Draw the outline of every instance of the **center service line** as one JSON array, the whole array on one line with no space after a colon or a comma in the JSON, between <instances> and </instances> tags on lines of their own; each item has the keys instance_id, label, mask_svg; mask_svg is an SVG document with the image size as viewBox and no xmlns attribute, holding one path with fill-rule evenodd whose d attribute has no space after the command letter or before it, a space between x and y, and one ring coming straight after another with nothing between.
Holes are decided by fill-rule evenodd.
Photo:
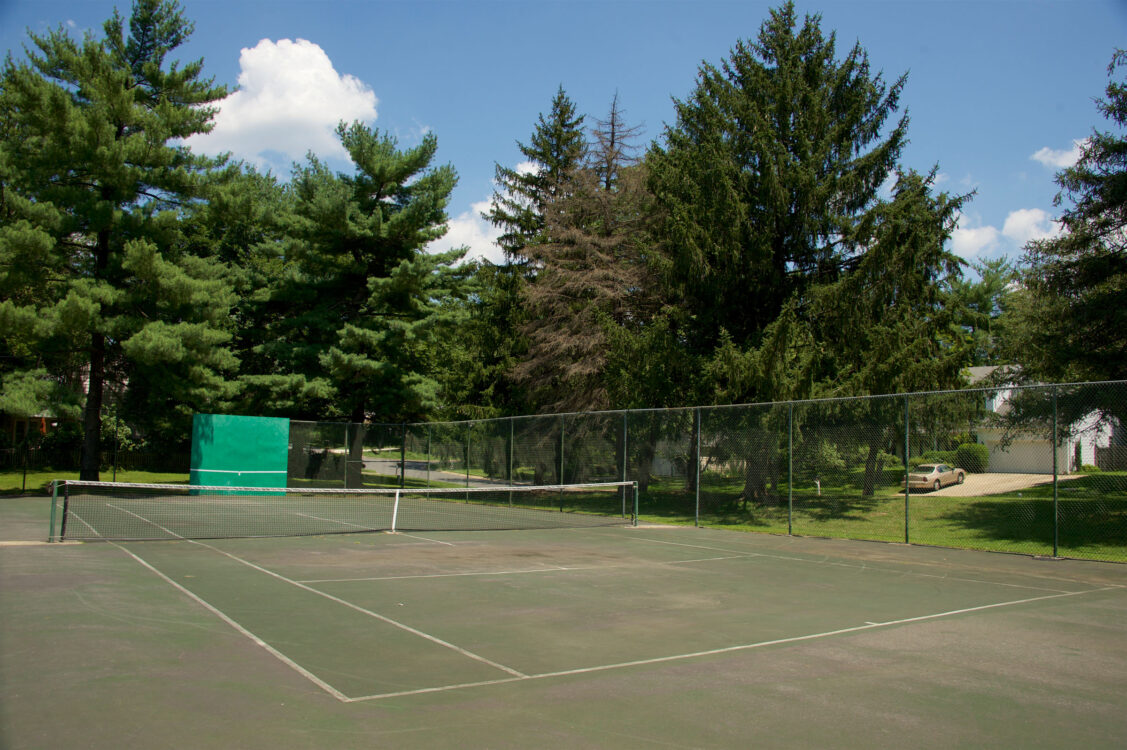
<instances>
[{"instance_id":1,"label":"center service line","mask_svg":"<svg viewBox=\"0 0 1127 750\"><path fill-rule=\"evenodd\" d=\"M330 600L461 654L511 675L517 680L529 677L519 671L493 661L405 624L281 575L213 546L196 540L188 539L144 517L123 508L117 508L162 529L167 533L186 542L209 549L277 579ZM204 606L233 627L289 666L339 700L349 702L349 698L311 673L252 633L215 607L165 575L131 551L120 545L114 544L146 567Z\"/></svg>"}]
</instances>

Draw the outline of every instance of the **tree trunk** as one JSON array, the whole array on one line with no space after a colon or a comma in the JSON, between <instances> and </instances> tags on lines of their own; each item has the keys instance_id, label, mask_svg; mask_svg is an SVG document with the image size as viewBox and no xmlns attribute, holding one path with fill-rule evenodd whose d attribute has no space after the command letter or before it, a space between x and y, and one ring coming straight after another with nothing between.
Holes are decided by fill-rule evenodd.
<instances>
[{"instance_id":1,"label":"tree trunk","mask_svg":"<svg viewBox=\"0 0 1127 750\"><path fill-rule=\"evenodd\" d=\"M105 370L105 339L102 333L92 333L91 337L90 362L87 393L83 423L84 435L80 463L80 480L98 481L100 469L101 425L101 412L103 401Z\"/></svg>"},{"instance_id":2,"label":"tree trunk","mask_svg":"<svg viewBox=\"0 0 1127 750\"><path fill-rule=\"evenodd\" d=\"M698 476L700 465L700 456L698 450L700 439L700 435L699 412L694 412L690 434L690 442L688 448L687 455L689 458L686 462L686 485L689 492L695 493L697 489Z\"/></svg>"},{"instance_id":3,"label":"tree trunk","mask_svg":"<svg viewBox=\"0 0 1127 750\"><path fill-rule=\"evenodd\" d=\"M883 468L883 463L879 461L879 453L885 442L885 431L881 430L870 443L865 465L862 493L863 499L872 497L874 493Z\"/></svg>"},{"instance_id":4,"label":"tree trunk","mask_svg":"<svg viewBox=\"0 0 1127 750\"><path fill-rule=\"evenodd\" d=\"M364 423L365 411L362 403L353 410L350 423L347 430L348 442L348 452L345 470L345 487L350 488L363 488L363 450L365 442L366 430Z\"/></svg>"},{"instance_id":5,"label":"tree trunk","mask_svg":"<svg viewBox=\"0 0 1127 750\"><path fill-rule=\"evenodd\" d=\"M87 395L83 423L84 438L80 462L80 480L98 481L100 468L101 428L101 413L104 395L106 347L105 335L100 331L92 331L91 336ZM110 230L106 228L99 231L97 236L94 278L103 277L109 264L110 248ZM112 192L104 186L101 190L102 201L109 201L112 197Z\"/></svg>"}]
</instances>

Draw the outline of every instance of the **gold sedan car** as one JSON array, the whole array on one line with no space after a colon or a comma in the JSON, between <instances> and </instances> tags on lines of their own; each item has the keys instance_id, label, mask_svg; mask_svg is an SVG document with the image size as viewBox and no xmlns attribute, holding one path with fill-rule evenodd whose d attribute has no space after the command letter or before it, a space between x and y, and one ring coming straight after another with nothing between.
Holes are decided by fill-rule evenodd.
<instances>
[{"instance_id":1,"label":"gold sedan car","mask_svg":"<svg viewBox=\"0 0 1127 750\"><path fill-rule=\"evenodd\" d=\"M924 489L936 491L945 486L956 484L962 484L965 480L965 471L945 464L921 464L909 473L907 482L909 490Z\"/></svg>"}]
</instances>

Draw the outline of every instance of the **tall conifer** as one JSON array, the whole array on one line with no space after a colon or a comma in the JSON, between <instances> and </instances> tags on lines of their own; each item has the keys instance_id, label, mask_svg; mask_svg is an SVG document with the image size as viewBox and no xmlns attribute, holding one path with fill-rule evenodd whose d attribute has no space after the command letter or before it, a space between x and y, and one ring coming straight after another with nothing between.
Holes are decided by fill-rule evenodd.
<instances>
[{"instance_id":1,"label":"tall conifer","mask_svg":"<svg viewBox=\"0 0 1127 750\"><path fill-rule=\"evenodd\" d=\"M889 83L871 71L867 53L857 44L839 61L834 34L823 35L819 16L809 16L800 24L792 1L771 12L755 41L739 41L721 67L703 64L695 90L687 100L676 102L677 123L666 130L664 143L649 153L653 191L668 214L664 230L671 261L670 282L684 311L685 337L695 351L708 353L727 334L738 346L754 346L790 297L814 283L832 282L850 264L852 250L842 242L860 215L874 205L881 185L892 173L906 138L907 117L891 123L905 78Z\"/></svg>"},{"instance_id":2,"label":"tall conifer","mask_svg":"<svg viewBox=\"0 0 1127 750\"><path fill-rule=\"evenodd\" d=\"M446 207L457 178L450 165L432 167L438 140L429 133L417 147L400 150L395 139L356 123L339 127L337 133L355 165L354 173L335 173L315 158L294 173L295 219L291 229L290 263L270 302L280 313L256 353L263 362L273 362L272 372L246 378L265 401L313 418L346 418L351 421L419 419L435 411L441 396L434 372L445 341L453 338L452 328L463 311L458 303L467 293L466 271L455 266L465 249L439 254L426 253L425 247L446 232Z\"/></svg>"},{"instance_id":3,"label":"tall conifer","mask_svg":"<svg viewBox=\"0 0 1127 750\"><path fill-rule=\"evenodd\" d=\"M201 76L202 60L182 66L167 59L193 31L175 0L135 0L128 22L116 12L104 25L102 39L89 34L78 43L61 28L42 35L31 33L25 62L8 57L0 75L3 201L0 229L0 264L8 268L35 258L46 272L37 281L11 272L5 276L0 315L8 349L20 352L13 369L24 375L5 377L4 394L13 383L26 395L32 382L75 388L85 385L69 402L82 402L84 435L81 476L97 479L103 399L108 387L140 397L156 388L167 423L226 393L223 373L237 364L225 348L231 291L223 264L185 252L178 215L199 193L210 163L191 154L181 140L209 129L215 103L227 92ZM38 408L57 407L67 399L55 398L55 404L39 403Z\"/></svg>"},{"instance_id":4,"label":"tall conifer","mask_svg":"<svg viewBox=\"0 0 1127 750\"><path fill-rule=\"evenodd\" d=\"M584 116L577 113L576 107L561 85L552 101L551 109L547 117L540 115L529 144L518 143L518 147L529 163L529 168L525 170L496 165L496 182L499 186L493 197L491 208L483 216L503 231L498 241L510 261L521 263L528 261L523 252L526 246L542 239L545 207L552 201L562 196L564 187L576 169L582 165L586 149L583 127Z\"/></svg>"}]
</instances>

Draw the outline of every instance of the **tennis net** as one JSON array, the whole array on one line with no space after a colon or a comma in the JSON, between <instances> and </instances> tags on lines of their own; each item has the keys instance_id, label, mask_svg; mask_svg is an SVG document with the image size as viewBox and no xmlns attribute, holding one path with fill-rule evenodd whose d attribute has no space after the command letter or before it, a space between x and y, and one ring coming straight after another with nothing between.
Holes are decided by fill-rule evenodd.
<instances>
[{"instance_id":1,"label":"tennis net","mask_svg":"<svg viewBox=\"0 0 1127 750\"><path fill-rule=\"evenodd\" d=\"M59 480L55 482L50 531L51 540L113 540L117 541L292 536L389 531L488 530L605 526L636 524L637 490L635 483L623 482L564 485L442 488L369 489L214 487Z\"/></svg>"}]
</instances>

